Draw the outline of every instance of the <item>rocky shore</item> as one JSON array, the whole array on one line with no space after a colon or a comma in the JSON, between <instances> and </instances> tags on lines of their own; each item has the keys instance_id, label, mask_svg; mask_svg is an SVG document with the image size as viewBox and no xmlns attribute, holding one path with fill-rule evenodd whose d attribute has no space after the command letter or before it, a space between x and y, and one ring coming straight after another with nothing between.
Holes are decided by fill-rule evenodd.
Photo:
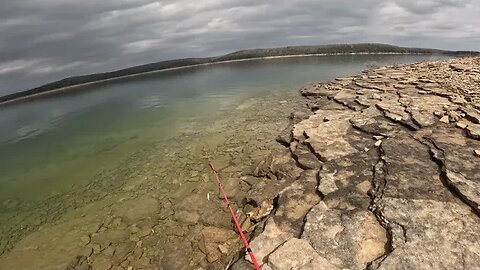
<instances>
[{"instance_id":1,"label":"rocky shore","mask_svg":"<svg viewBox=\"0 0 480 270\"><path fill-rule=\"evenodd\" d=\"M60 197L55 197L41 205L27 205L21 202L7 201L0 204L0 269L21 269L119 270L148 269L241 270L252 269L211 173L201 150L206 145L221 176L227 192L263 270L304 269L479 269L480 259L480 58L460 58L450 60L370 69L357 76L336 79L328 83L314 83L301 88L301 96L273 91L265 97L247 100L221 119L186 127L181 136L141 148L117 168L105 172L89 185ZM30 209L23 214L11 215L21 207Z\"/></svg>"},{"instance_id":2,"label":"rocky shore","mask_svg":"<svg viewBox=\"0 0 480 270\"><path fill-rule=\"evenodd\" d=\"M284 147L254 164L244 180L249 186L246 197L247 206L256 208L246 216L266 210L258 219L247 219L247 223L256 222L251 245L264 270L311 269L480 269L480 58L460 58L450 60L370 69L357 76L336 79L328 83L314 83L301 89L311 113L292 114L291 122L277 139ZM251 265L242 252L230 269L250 269Z\"/></svg>"}]
</instances>

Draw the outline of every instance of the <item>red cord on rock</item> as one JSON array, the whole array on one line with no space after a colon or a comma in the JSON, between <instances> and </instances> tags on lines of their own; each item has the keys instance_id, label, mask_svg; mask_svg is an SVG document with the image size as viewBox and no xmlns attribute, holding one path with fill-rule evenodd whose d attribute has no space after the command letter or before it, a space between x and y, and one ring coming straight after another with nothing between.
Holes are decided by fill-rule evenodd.
<instances>
[{"instance_id":1,"label":"red cord on rock","mask_svg":"<svg viewBox=\"0 0 480 270\"><path fill-rule=\"evenodd\" d=\"M222 184L219 176L212 162L209 159L209 165L212 171L215 176L217 183L226 203L233 220L235 224L235 226L240 236L244 246L246 250L249 255L255 270L259 270L261 269L256 259L244 234L240 224L232 208L227 195ZM204 153L206 157L208 157L206 149L204 149Z\"/></svg>"}]
</instances>

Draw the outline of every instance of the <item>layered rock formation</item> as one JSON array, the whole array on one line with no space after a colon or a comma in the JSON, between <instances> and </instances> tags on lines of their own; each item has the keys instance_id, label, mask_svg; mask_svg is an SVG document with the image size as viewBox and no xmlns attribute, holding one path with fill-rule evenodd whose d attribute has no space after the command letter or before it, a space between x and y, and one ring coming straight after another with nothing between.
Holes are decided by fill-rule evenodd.
<instances>
[{"instance_id":1,"label":"layered rock formation","mask_svg":"<svg viewBox=\"0 0 480 270\"><path fill-rule=\"evenodd\" d=\"M262 226L258 222L251 245L265 269L283 270L292 269L480 269L480 58L463 58L451 60L372 69L354 77L340 78L328 83L315 83L302 88L301 92L312 112L309 116L293 115L291 125L276 139L286 146L285 152L276 152L252 168L251 188L247 195L247 201L256 206L269 201L275 207ZM245 269L247 263L241 258L230 269Z\"/></svg>"}]
</instances>

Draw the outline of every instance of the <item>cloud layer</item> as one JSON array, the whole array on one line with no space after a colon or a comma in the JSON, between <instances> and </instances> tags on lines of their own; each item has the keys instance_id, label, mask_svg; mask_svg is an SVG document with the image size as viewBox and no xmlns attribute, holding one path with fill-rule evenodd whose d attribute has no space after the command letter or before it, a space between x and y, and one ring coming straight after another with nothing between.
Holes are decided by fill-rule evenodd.
<instances>
[{"instance_id":1,"label":"cloud layer","mask_svg":"<svg viewBox=\"0 0 480 270\"><path fill-rule=\"evenodd\" d=\"M195 57L216 55L247 48L363 42L383 42L407 46L426 47L460 50L480 50L480 5L474 0L355 0L291 0L287 1L219 0L204 0L200 1L174 0L157 1L139 0L84 1L72 0L3 0L0 10L0 94L15 92L69 76L112 70L145 63L182 57Z\"/></svg>"}]
</instances>

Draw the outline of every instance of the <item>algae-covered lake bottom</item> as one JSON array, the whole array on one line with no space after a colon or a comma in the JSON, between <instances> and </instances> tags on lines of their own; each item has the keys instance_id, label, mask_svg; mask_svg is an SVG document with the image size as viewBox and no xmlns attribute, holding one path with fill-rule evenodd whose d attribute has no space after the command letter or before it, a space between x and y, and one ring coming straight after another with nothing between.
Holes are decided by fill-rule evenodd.
<instances>
[{"instance_id":1,"label":"algae-covered lake bottom","mask_svg":"<svg viewBox=\"0 0 480 270\"><path fill-rule=\"evenodd\" d=\"M228 228L230 219L216 194L217 190L202 156L202 148L206 146L227 183L227 189L238 203L242 198L241 176L253 161L265 155L266 149L280 147L273 139L288 123L288 114L301 108L304 102L297 91L300 86L308 82L330 80L336 77L357 73L371 65L390 65L446 58L445 56L417 55L349 55L345 56L302 57L259 60L222 64L168 71L84 87L81 91L73 91L0 107L0 269L63 269L79 256L87 259L72 264L91 264L96 269L113 267L154 269L152 265L166 269L194 269L206 262L203 252L192 243L198 242L201 229L207 226ZM182 252L182 259L178 262L179 253L165 252L166 247Z\"/></svg>"}]
</instances>

